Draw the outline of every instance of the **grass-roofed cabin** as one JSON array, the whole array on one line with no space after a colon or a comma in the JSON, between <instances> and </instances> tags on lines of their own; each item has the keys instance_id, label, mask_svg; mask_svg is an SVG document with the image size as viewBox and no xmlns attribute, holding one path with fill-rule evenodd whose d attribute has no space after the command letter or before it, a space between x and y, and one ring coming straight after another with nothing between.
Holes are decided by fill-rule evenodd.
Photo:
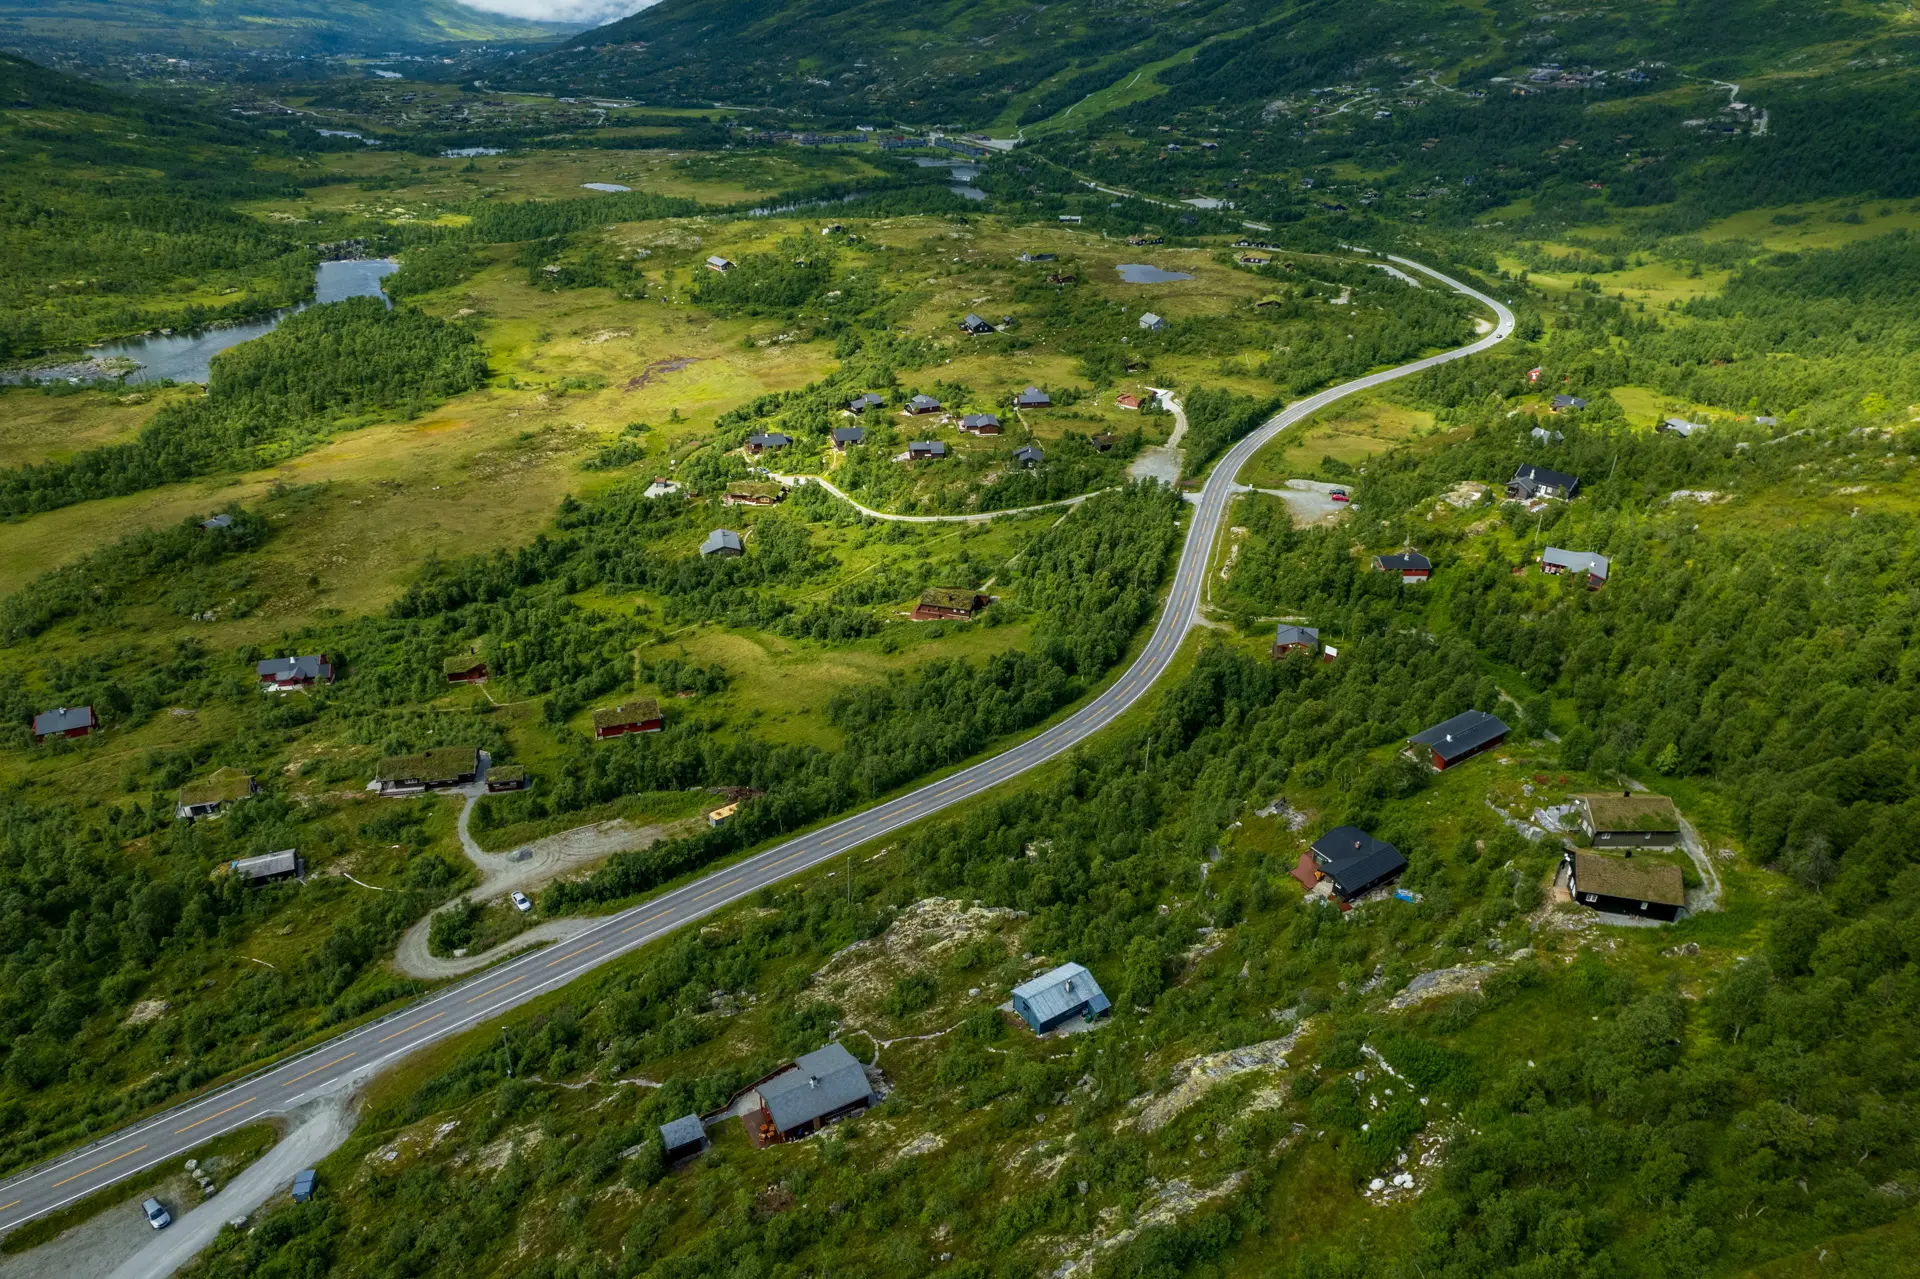
<instances>
[{"instance_id":1,"label":"grass-roofed cabin","mask_svg":"<svg viewBox=\"0 0 1920 1279\"><path fill-rule=\"evenodd\" d=\"M448 683L477 683L486 680L489 674L487 665L478 655L466 654L445 659L443 663L443 674Z\"/></svg>"},{"instance_id":2,"label":"grass-roofed cabin","mask_svg":"<svg viewBox=\"0 0 1920 1279\"><path fill-rule=\"evenodd\" d=\"M1599 912L1672 922L1685 906L1684 877L1680 867L1654 859L1635 859L1631 852L1619 856L1570 850L1563 862L1568 888L1574 901Z\"/></svg>"},{"instance_id":3,"label":"grass-roofed cabin","mask_svg":"<svg viewBox=\"0 0 1920 1279\"><path fill-rule=\"evenodd\" d=\"M598 740L634 733L656 732L664 730L664 719L657 700L649 698L634 700L614 707L595 709L592 718L594 734Z\"/></svg>"},{"instance_id":4,"label":"grass-roofed cabin","mask_svg":"<svg viewBox=\"0 0 1920 1279\"><path fill-rule=\"evenodd\" d=\"M236 768L227 767L218 770L209 777L182 787L177 797L176 818L184 820L213 816L226 805L254 793L256 786L251 776Z\"/></svg>"},{"instance_id":5,"label":"grass-roofed cabin","mask_svg":"<svg viewBox=\"0 0 1920 1279\"><path fill-rule=\"evenodd\" d=\"M382 760L375 772L375 787L381 795L410 795L432 790L464 785L474 781L479 772L478 749L473 747L444 747L413 754L393 756Z\"/></svg>"},{"instance_id":6,"label":"grass-roofed cabin","mask_svg":"<svg viewBox=\"0 0 1920 1279\"><path fill-rule=\"evenodd\" d=\"M530 777L524 765L510 764L489 768L486 778L488 791L493 793L524 790L530 786Z\"/></svg>"},{"instance_id":7,"label":"grass-roofed cabin","mask_svg":"<svg viewBox=\"0 0 1920 1279\"><path fill-rule=\"evenodd\" d=\"M1582 827L1596 848L1633 847L1671 848L1680 842L1680 820L1674 801L1663 795L1629 793L1577 796Z\"/></svg>"},{"instance_id":8,"label":"grass-roofed cabin","mask_svg":"<svg viewBox=\"0 0 1920 1279\"><path fill-rule=\"evenodd\" d=\"M723 503L730 506L741 505L770 506L779 504L788 494L786 486L773 482L737 482L729 484L723 498Z\"/></svg>"},{"instance_id":9,"label":"grass-roofed cabin","mask_svg":"<svg viewBox=\"0 0 1920 1279\"><path fill-rule=\"evenodd\" d=\"M936 587L925 590L911 615L914 621L955 620L969 621L976 612L987 607L991 601L986 595L970 589Z\"/></svg>"}]
</instances>

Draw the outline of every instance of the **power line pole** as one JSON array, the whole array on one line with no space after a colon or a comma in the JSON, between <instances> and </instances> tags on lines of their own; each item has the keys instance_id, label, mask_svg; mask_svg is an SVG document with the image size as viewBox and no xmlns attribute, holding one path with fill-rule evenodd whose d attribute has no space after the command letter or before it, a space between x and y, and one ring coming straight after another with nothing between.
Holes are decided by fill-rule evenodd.
<instances>
[{"instance_id":1,"label":"power line pole","mask_svg":"<svg viewBox=\"0 0 1920 1279\"><path fill-rule=\"evenodd\" d=\"M507 1037L507 1028L503 1023L502 1028L503 1048L505 1052L507 1065L506 1072L508 1078L512 1078L513 1074L510 1044Z\"/></svg>"}]
</instances>

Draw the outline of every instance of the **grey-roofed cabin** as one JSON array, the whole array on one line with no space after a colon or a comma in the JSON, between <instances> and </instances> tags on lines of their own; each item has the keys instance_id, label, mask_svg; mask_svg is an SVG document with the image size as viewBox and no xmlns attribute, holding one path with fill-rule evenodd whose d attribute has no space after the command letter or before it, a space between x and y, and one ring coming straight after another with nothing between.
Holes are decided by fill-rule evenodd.
<instances>
[{"instance_id":1,"label":"grey-roofed cabin","mask_svg":"<svg viewBox=\"0 0 1920 1279\"><path fill-rule=\"evenodd\" d=\"M301 874L303 866L296 850L289 849L265 855L240 859L231 862L229 868L232 874L250 883L261 883L283 878L297 877Z\"/></svg>"},{"instance_id":2,"label":"grey-roofed cabin","mask_svg":"<svg viewBox=\"0 0 1920 1279\"><path fill-rule=\"evenodd\" d=\"M200 528L205 531L212 531L230 527L233 522L231 515L223 513L211 516L200 523Z\"/></svg>"},{"instance_id":3,"label":"grey-roofed cabin","mask_svg":"<svg viewBox=\"0 0 1920 1279\"><path fill-rule=\"evenodd\" d=\"M699 549L701 555L739 556L744 553L743 541L738 533L727 529L716 529L710 533Z\"/></svg>"},{"instance_id":4,"label":"grey-roofed cabin","mask_svg":"<svg viewBox=\"0 0 1920 1279\"><path fill-rule=\"evenodd\" d=\"M1013 456L1016 462L1029 469L1044 462L1044 453L1041 448L1031 445L1027 445L1016 450Z\"/></svg>"},{"instance_id":5,"label":"grey-roofed cabin","mask_svg":"<svg viewBox=\"0 0 1920 1279\"><path fill-rule=\"evenodd\" d=\"M1529 464L1519 466L1505 490L1510 499L1527 500L1539 497L1570 499L1578 488L1578 477Z\"/></svg>"},{"instance_id":6,"label":"grey-roofed cabin","mask_svg":"<svg viewBox=\"0 0 1920 1279\"><path fill-rule=\"evenodd\" d=\"M1143 330L1152 331L1162 331L1168 326L1165 319L1152 312L1147 312L1141 316L1138 322L1138 327Z\"/></svg>"},{"instance_id":7,"label":"grey-roofed cabin","mask_svg":"<svg viewBox=\"0 0 1920 1279\"><path fill-rule=\"evenodd\" d=\"M1036 386L1028 386L1015 396L1015 406L1023 409L1032 408L1050 407L1051 403L1050 396Z\"/></svg>"},{"instance_id":8,"label":"grey-roofed cabin","mask_svg":"<svg viewBox=\"0 0 1920 1279\"><path fill-rule=\"evenodd\" d=\"M836 427L832 433L832 445L837 449L843 450L851 446L864 443L866 434L865 428L858 426Z\"/></svg>"},{"instance_id":9,"label":"grey-roofed cabin","mask_svg":"<svg viewBox=\"0 0 1920 1279\"><path fill-rule=\"evenodd\" d=\"M332 683L333 669L325 654L317 654L261 660L256 665L256 673L263 690L284 690L310 686L316 683Z\"/></svg>"},{"instance_id":10,"label":"grey-roofed cabin","mask_svg":"<svg viewBox=\"0 0 1920 1279\"><path fill-rule=\"evenodd\" d=\"M923 394L916 394L907 402L907 411L911 414L917 415L938 412L942 407L941 402L933 397Z\"/></svg>"},{"instance_id":11,"label":"grey-roofed cabin","mask_svg":"<svg viewBox=\"0 0 1920 1279\"><path fill-rule=\"evenodd\" d=\"M704 1124L697 1115L689 1114L660 1125L659 1130L662 1138L666 1159L669 1163L696 1155L705 1150L709 1143Z\"/></svg>"},{"instance_id":12,"label":"grey-roofed cabin","mask_svg":"<svg viewBox=\"0 0 1920 1279\"><path fill-rule=\"evenodd\" d=\"M759 1146L799 1139L836 1120L871 1106L874 1097L863 1067L841 1044L835 1042L797 1058L793 1065L764 1079L748 1090L748 1107L742 1117L750 1137Z\"/></svg>"},{"instance_id":13,"label":"grey-roofed cabin","mask_svg":"<svg viewBox=\"0 0 1920 1279\"><path fill-rule=\"evenodd\" d=\"M1497 717L1484 711L1468 710L1411 737L1408 743L1427 755L1436 771L1442 771L1500 744L1511 729Z\"/></svg>"},{"instance_id":14,"label":"grey-roofed cabin","mask_svg":"<svg viewBox=\"0 0 1920 1279\"><path fill-rule=\"evenodd\" d=\"M908 452L910 459L934 459L946 457L948 451L946 446L943 442L935 441L914 441L909 443Z\"/></svg>"},{"instance_id":15,"label":"grey-roofed cabin","mask_svg":"<svg viewBox=\"0 0 1920 1279\"><path fill-rule=\"evenodd\" d=\"M1081 964L1068 962L1013 988L1012 999L1013 1010L1038 1034L1044 1034L1071 1018L1078 1016L1090 1021L1110 1010L1111 1003L1089 971Z\"/></svg>"},{"instance_id":16,"label":"grey-roofed cabin","mask_svg":"<svg viewBox=\"0 0 1920 1279\"><path fill-rule=\"evenodd\" d=\"M1311 845L1315 865L1332 883L1335 893L1344 900L1350 901L1399 874L1408 865L1405 858L1394 846L1351 826L1340 826L1326 833Z\"/></svg>"},{"instance_id":17,"label":"grey-roofed cabin","mask_svg":"<svg viewBox=\"0 0 1920 1279\"><path fill-rule=\"evenodd\" d=\"M37 714L33 719L32 731L36 741L43 741L49 737L63 737L72 738L88 735L98 723L91 706L77 708L61 707Z\"/></svg>"},{"instance_id":18,"label":"grey-roofed cabin","mask_svg":"<svg viewBox=\"0 0 1920 1279\"><path fill-rule=\"evenodd\" d=\"M1002 421L993 413L973 413L964 415L959 423L961 430L981 435L999 435L1002 431Z\"/></svg>"},{"instance_id":19,"label":"grey-roofed cabin","mask_svg":"<svg viewBox=\"0 0 1920 1279\"><path fill-rule=\"evenodd\" d=\"M1547 547L1541 558L1542 571L1550 574L1585 573L1589 588L1596 589L1608 580L1611 565L1608 557L1597 553L1571 551L1560 548Z\"/></svg>"},{"instance_id":20,"label":"grey-roofed cabin","mask_svg":"<svg viewBox=\"0 0 1920 1279\"><path fill-rule=\"evenodd\" d=\"M979 334L990 333L994 331L992 324L976 314L969 313L960 323L960 327L969 334Z\"/></svg>"},{"instance_id":21,"label":"grey-roofed cabin","mask_svg":"<svg viewBox=\"0 0 1920 1279\"><path fill-rule=\"evenodd\" d=\"M867 409L882 407L885 402L884 397L876 393L869 392L853 398L848 405L848 411L856 415L864 413Z\"/></svg>"},{"instance_id":22,"label":"grey-roofed cabin","mask_svg":"<svg viewBox=\"0 0 1920 1279\"><path fill-rule=\"evenodd\" d=\"M1320 639L1318 629L1282 623L1277 628L1270 656L1276 659L1284 657L1295 651L1318 652L1320 648Z\"/></svg>"}]
</instances>

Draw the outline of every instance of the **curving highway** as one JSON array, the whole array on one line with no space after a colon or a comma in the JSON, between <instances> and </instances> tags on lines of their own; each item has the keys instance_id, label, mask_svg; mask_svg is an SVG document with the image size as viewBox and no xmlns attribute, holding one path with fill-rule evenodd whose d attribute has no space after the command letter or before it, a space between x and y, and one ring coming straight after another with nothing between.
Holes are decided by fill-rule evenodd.
<instances>
[{"instance_id":1,"label":"curving highway","mask_svg":"<svg viewBox=\"0 0 1920 1279\"><path fill-rule=\"evenodd\" d=\"M1198 615L1202 586L1216 539L1236 490L1233 478L1254 453L1281 431L1348 395L1488 350L1511 334L1515 318L1501 303L1415 261L1392 259L1489 307L1497 318L1496 328L1472 344L1350 381L1294 403L1229 449L1193 500L1196 507L1167 602L1149 641L1123 675L1069 717L996 755L866 810L812 831L593 924L563 943L507 961L471 979L421 998L400 1011L0 1183L0 1234L124 1178L175 1159L224 1132L268 1118L289 1116L319 1096L349 1090L411 1052L501 1017L516 1006L559 988L587 972L776 882L850 854L855 848L976 796L1059 755L1100 732L1136 702L1169 667Z\"/></svg>"}]
</instances>

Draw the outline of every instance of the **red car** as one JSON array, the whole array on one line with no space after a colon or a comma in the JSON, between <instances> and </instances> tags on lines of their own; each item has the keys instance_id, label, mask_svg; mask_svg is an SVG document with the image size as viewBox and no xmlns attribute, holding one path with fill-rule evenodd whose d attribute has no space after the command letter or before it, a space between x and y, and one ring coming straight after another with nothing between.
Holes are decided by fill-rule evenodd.
<instances>
[{"instance_id":1,"label":"red car","mask_svg":"<svg viewBox=\"0 0 1920 1279\"><path fill-rule=\"evenodd\" d=\"M1330 492L1330 499L1337 503L1344 503L1350 500L1348 493L1344 490L1339 489L1335 489Z\"/></svg>"}]
</instances>

